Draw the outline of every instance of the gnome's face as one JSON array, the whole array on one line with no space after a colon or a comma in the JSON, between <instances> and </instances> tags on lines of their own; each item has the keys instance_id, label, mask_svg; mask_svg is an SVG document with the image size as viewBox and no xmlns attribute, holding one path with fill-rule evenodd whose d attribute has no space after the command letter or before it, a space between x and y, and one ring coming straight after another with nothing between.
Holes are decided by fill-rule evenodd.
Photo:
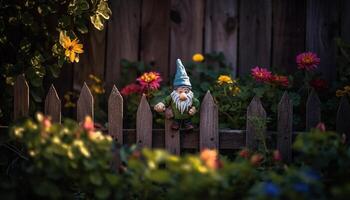
<instances>
[{"instance_id":1,"label":"gnome's face","mask_svg":"<svg viewBox=\"0 0 350 200\"><path fill-rule=\"evenodd\" d=\"M189 89L191 88L183 86L175 89L171 94L172 99L174 103L175 103L178 110L182 113L185 111L186 111L192 106L193 92Z\"/></svg>"}]
</instances>

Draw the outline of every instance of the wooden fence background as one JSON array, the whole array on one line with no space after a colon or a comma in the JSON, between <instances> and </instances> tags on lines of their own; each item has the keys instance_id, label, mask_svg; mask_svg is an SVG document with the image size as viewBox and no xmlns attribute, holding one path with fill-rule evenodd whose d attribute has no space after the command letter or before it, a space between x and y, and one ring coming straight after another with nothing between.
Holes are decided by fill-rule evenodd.
<instances>
[{"instance_id":1,"label":"wooden fence background","mask_svg":"<svg viewBox=\"0 0 350 200\"><path fill-rule=\"evenodd\" d=\"M175 131L170 128L171 121L167 120L165 122L164 129L152 129L152 112L145 96L142 97L138 107L136 129L123 129L123 99L117 88L114 85L108 100L108 132L118 144L133 144L135 143L141 147L153 147L164 148L175 154L180 154L182 149L194 149L199 150L207 148L218 149L239 149L246 146L252 149L257 148L257 138L258 132L271 138L271 135L276 135L277 141L277 147L286 161L290 161L292 157L292 152L291 148L293 135L294 135L292 126L293 120L293 105L286 91L278 104L278 114L277 131L259 130L256 123L252 119L257 118L266 119L266 113L258 97L254 97L247 109L247 117L246 130L219 130L218 108L213 99L209 91L204 97L200 109L200 125L199 129L189 133L184 133L180 134L180 131ZM14 115L15 119L28 115L29 105L29 88L24 76L22 75L18 77L14 86ZM94 118L94 99L88 87L84 82L77 104L77 119L80 123L88 115ZM317 125L321 120L321 114L320 101L315 91L312 91L308 97L306 105L306 122L307 130ZM52 84L46 97L44 110L45 114L51 116L54 122L61 122L61 103L55 88ZM347 97L343 97L340 102L337 115L336 128L340 134L345 134L349 139L350 133L350 123L347 122L350 118L350 105Z\"/></svg>"},{"instance_id":2,"label":"wooden fence background","mask_svg":"<svg viewBox=\"0 0 350 200\"><path fill-rule=\"evenodd\" d=\"M101 31L93 30L86 36L82 38L85 52L79 63L72 66L65 66L62 71L62 75L56 84L61 96L66 90L79 90L90 73L105 79L108 93L114 84L120 87L120 60L124 58L133 61L141 60L154 66L154 70L159 71L166 81L173 76L175 69L175 58L181 58L185 61L190 60L193 53L218 52L223 51L231 66L233 75L243 75L248 73L252 66L258 65L268 68L282 69L289 73L296 69L295 56L299 53L305 51L312 51L317 53L321 59L319 69L329 81L334 80L336 75L336 47L334 39L338 37L350 43L350 1L346 0L109 0L110 5L113 15L109 21L105 30Z\"/></svg>"}]
</instances>

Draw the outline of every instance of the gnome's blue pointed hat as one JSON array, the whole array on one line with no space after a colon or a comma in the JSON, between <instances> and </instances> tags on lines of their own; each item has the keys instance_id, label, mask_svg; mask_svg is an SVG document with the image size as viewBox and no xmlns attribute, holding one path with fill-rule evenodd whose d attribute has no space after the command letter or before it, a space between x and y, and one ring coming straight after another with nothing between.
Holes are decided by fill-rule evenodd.
<instances>
[{"instance_id":1,"label":"gnome's blue pointed hat","mask_svg":"<svg viewBox=\"0 0 350 200\"><path fill-rule=\"evenodd\" d=\"M177 59L176 62L177 68L174 81L173 80L173 84L174 88L177 88L182 86L186 86L191 88L191 85L190 80L186 72L185 68L182 63L180 59Z\"/></svg>"}]
</instances>

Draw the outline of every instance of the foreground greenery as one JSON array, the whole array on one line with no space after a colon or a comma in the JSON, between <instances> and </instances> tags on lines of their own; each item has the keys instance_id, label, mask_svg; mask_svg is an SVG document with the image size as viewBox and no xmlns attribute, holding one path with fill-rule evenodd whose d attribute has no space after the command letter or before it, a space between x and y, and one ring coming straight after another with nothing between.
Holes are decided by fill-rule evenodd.
<instances>
[{"instance_id":1,"label":"foreground greenery","mask_svg":"<svg viewBox=\"0 0 350 200\"><path fill-rule=\"evenodd\" d=\"M38 114L36 120L29 119L12 127L10 133L11 139L0 145L9 149L8 155L15 155L12 160L8 162L9 167L1 173L0 190L1 199L35 199L39 198L52 199L201 199L339 199L347 198L350 193L350 148L344 143L345 139L332 132L325 132L322 127L311 132L299 135L295 140L294 146L296 158L294 164L286 164L278 151L266 151L254 152L243 148L232 161L218 155L215 150L204 150L198 155L174 156L163 150L138 149L134 147L128 148L122 148L119 158L123 164L117 171L112 166L114 144L111 137L94 130L94 124L89 117L80 125L72 121L66 121L62 124L52 124L48 118Z\"/></svg>"}]
</instances>

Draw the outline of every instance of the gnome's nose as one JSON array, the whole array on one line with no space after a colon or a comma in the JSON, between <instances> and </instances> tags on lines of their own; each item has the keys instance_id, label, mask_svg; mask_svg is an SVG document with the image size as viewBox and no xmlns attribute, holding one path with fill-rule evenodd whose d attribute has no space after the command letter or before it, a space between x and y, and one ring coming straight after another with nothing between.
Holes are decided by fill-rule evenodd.
<instances>
[{"instance_id":1,"label":"gnome's nose","mask_svg":"<svg viewBox=\"0 0 350 200\"><path fill-rule=\"evenodd\" d=\"M181 101L185 101L187 99L187 95L184 93L180 93L179 98Z\"/></svg>"}]
</instances>

